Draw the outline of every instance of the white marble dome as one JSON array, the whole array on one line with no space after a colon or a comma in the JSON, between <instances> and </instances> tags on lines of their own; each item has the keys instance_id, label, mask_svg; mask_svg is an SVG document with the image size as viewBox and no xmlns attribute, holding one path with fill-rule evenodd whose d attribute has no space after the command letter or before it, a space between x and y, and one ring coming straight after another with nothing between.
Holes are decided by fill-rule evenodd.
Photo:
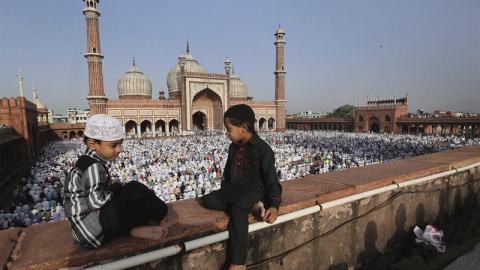
<instances>
[{"instance_id":1,"label":"white marble dome","mask_svg":"<svg viewBox=\"0 0 480 270\"><path fill-rule=\"evenodd\" d=\"M188 47L187 48L187 53L184 55L185 59L185 72L189 72L208 73L206 69L200 64L196 61L190 53ZM172 67L167 76L167 84L168 92L177 91L179 90L178 79L177 77L180 71L180 67L178 63L173 67Z\"/></svg>"},{"instance_id":2,"label":"white marble dome","mask_svg":"<svg viewBox=\"0 0 480 270\"><path fill-rule=\"evenodd\" d=\"M135 65L135 60L130 70L118 80L117 87L118 93L120 98L128 98L128 96L132 96L132 98L151 98L152 94L152 85L151 80L138 69Z\"/></svg>"},{"instance_id":3,"label":"white marble dome","mask_svg":"<svg viewBox=\"0 0 480 270\"><path fill-rule=\"evenodd\" d=\"M235 98L247 98L247 87L245 83L236 75L234 69L233 71L229 81L230 87L230 97Z\"/></svg>"},{"instance_id":4,"label":"white marble dome","mask_svg":"<svg viewBox=\"0 0 480 270\"><path fill-rule=\"evenodd\" d=\"M47 109L46 105L41 101L38 99L37 99L35 103L36 103L37 109Z\"/></svg>"}]
</instances>

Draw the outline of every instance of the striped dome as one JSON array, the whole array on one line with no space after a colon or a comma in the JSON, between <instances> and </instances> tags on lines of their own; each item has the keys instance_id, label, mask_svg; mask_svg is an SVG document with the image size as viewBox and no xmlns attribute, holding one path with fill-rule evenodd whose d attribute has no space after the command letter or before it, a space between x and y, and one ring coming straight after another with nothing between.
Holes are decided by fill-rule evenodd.
<instances>
[{"instance_id":1,"label":"striped dome","mask_svg":"<svg viewBox=\"0 0 480 270\"><path fill-rule=\"evenodd\" d=\"M185 56L184 54L185 60L185 72L207 73L207 70L199 63L193 57L190 53L189 43L187 40L187 48ZM172 67L167 76L167 85L168 91L169 93L181 90L178 84L178 76L180 72L180 66L178 63L173 67Z\"/></svg>"},{"instance_id":2,"label":"striped dome","mask_svg":"<svg viewBox=\"0 0 480 270\"><path fill-rule=\"evenodd\" d=\"M234 69L233 72L230 78L230 82L229 80L230 86L230 96L234 98L247 98L247 87L245 83L235 74Z\"/></svg>"},{"instance_id":3,"label":"striped dome","mask_svg":"<svg viewBox=\"0 0 480 270\"><path fill-rule=\"evenodd\" d=\"M133 65L129 71L118 80L117 87L118 93L120 98L128 98L130 95L133 98L147 98L151 99L152 95L152 84L150 79L145 75L135 66L135 62L133 62Z\"/></svg>"}]
</instances>

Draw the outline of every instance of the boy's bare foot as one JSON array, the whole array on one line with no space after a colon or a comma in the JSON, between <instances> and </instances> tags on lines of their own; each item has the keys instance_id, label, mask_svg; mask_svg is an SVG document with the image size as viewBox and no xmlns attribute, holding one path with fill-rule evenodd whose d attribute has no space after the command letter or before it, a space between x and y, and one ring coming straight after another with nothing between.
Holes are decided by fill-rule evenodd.
<instances>
[{"instance_id":1,"label":"boy's bare foot","mask_svg":"<svg viewBox=\"0 0 480 270\"><path fill-rule=\"evenodd\" d=\"M229 270L242 270L246 269L246 266L244 265L237 265L231 264L229 268Z\"/></svg>"},{"instance_id":2,"label":"boy's bare foot","mask_svg":"<svg viewBox=\"0 0 480 270\"><path fill-rule=\"evenodd\" d=\"M259 201L253 206L252 211L252 215L258 220L263 220L265 216L265 210L263 202Z\"/></svg>"},{"instance_id":3,"label":"boy's bare foot","mask_svg":"<svg viewBox=\"0 0 480 270\"><path fill-rule=\"evenodd\" d=\"M165 228L158 226L142 226L134 228L130 231L130 235L133 237L141 238L145 239L154 240L158 240L162 238L167 234L168 230Z\"/></svg>"}]
</instances>

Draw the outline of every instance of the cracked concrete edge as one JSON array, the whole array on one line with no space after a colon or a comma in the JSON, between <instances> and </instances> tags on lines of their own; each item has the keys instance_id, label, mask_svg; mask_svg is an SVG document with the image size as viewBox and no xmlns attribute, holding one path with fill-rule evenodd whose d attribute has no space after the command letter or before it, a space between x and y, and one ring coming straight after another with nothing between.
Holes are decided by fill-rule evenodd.
<instances>
[{"instance_id":1,"label":"cracked concrete edge","mask_svg":"<svg viewBox=\"0 0 480 270\"><path fill-rule=\"evenodd\" d=\"M17 258L19 252L24 238L26 234L27 228L20 228L22 229L17 229L16 233L12 233L11 231L9 235L7 235L8 239L10 242L14 242L11 247L9 253L9 254L5 259L3 269L11 269L11 265L13 261Z\"/></svg>"}]
</instances>

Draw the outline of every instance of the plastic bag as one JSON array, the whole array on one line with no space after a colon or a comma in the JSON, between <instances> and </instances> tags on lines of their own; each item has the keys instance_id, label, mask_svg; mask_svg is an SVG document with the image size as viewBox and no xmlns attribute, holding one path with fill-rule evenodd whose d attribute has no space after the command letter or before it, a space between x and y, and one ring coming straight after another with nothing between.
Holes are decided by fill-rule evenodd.
<instances>
[{"instance_id":1,"label":"plastic bag","mask_svg":"<svg viewBox=\"0 0 480 270\"><path fill-rule=\"evenodd\" d=\"M443 231L439 230L433 226L429 225L427 225L425 229L425 231L421 230L417 225L414 229L414 232L417 238L415 243L420 243L425 242L425 243L433 246L440 252L444 253L446 249L446 244L442 239L443 235Z\"/></svg>"}]
</instances>

